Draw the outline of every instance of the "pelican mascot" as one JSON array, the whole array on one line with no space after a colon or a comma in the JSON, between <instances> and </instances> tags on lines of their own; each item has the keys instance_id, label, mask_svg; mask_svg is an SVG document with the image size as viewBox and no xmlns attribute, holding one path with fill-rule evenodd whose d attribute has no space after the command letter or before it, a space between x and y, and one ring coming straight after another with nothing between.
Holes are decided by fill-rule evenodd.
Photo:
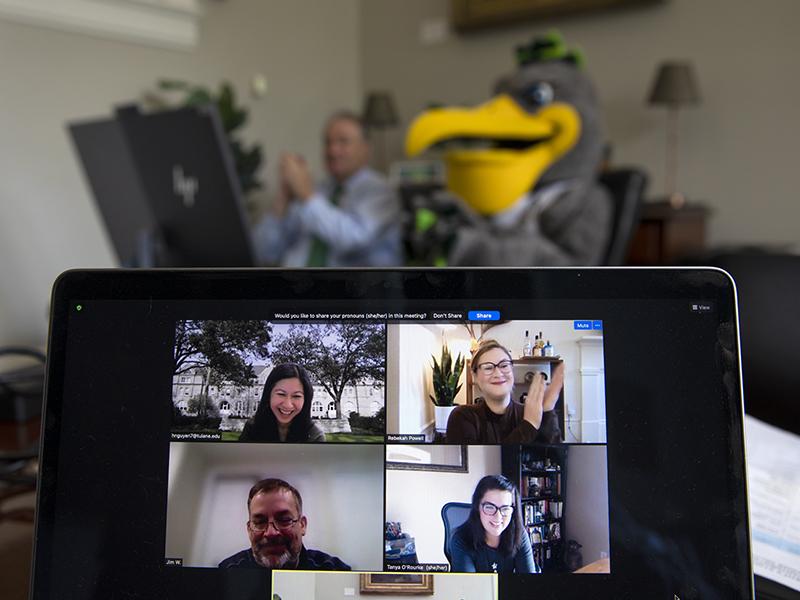
<instances>
[{"instance_id":1,"label":"pelican mascot","mask_svg":"<svg viewBox=\"0 0 800 600\"><path fill-rule=\"evenodd\" d=\"M446 169L447 192L430 195L424 203L412 202L413 217L406 245L412 263L482 266L501 265L599 265L607 248L612 210L609 196L595 180L605 147L594 89L585 73L580 52L567 48L557 31L517 48L518 71L496 83L496 94L490 101L474 108L447 107L431 109L417 117L408 130L405 142L406 154L412 158L430 149L441 150Z\"/></svg>"}]
</instances>

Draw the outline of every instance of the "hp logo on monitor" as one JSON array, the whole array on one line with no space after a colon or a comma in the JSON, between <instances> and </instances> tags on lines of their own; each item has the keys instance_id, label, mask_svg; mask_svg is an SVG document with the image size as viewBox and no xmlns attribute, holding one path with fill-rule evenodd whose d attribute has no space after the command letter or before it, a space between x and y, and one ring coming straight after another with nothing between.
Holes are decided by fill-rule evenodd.
<instances>
[{"instance_id":1,"label":"hp logo on monitor","mask_svg":"<svg viewBox=\"0 0 800 600\"><path fill-rule=\"evenodd\" d=\"M192 208L195 203L195 197L199 189L199 182L197 178L190 176L185 176L182 165L175 165L172 170L173 180L173 190L174 194L182 198L183 205L187 208Z\"/></svg>"}]
</instances>

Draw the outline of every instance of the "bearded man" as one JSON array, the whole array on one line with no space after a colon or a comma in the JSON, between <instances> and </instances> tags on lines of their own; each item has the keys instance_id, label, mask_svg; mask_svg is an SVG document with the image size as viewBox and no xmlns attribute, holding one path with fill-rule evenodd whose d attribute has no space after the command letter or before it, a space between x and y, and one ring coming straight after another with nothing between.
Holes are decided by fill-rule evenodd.
<instances>
[{"instance_id":1,"label":"bearded man","mask_svg":"<svg viewBox=\"0 0 800 600\"><path fill-rule=\"evenodd\" d=\"M305 548L302 539L306 533L308 521L302 510L302 499L298 490L284 480L273 478L258 481L250 490L247 501L249 517L246 528L251 547L234 554L219 563L219 568L251 568L348 571L352 569L337 557L329 555L324 552Z\"/></svg>"}]
</instances>

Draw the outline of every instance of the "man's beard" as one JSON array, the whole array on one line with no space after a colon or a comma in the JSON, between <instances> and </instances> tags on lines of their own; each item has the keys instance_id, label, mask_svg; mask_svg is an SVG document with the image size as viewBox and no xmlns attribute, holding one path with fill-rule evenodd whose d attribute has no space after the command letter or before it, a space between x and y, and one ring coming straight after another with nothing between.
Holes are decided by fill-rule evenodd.
<instances>
[{"instance_id":1,"label":"man's beard","mask_svg":"<svg viewBox=\"0 0 800 600\"><path fill-rule=\"evenodd\" d=\"M278 569L286 567L292 568L296 567L299 560L299 551L294 553L291 549L291 540L285 538L281 538L272 542L264 542L257 545L253 550L253 555L255 560L260 566L271 569ZM272 546L283 546L287 549L282 554L267 553L261 551Z\"/></svg>"}]
</instances>

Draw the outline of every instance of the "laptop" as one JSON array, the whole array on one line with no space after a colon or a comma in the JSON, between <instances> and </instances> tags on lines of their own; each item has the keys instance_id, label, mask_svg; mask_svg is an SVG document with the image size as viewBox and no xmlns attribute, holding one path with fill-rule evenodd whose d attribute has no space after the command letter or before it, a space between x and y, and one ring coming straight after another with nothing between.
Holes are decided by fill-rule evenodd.
<instances>
[{"instance_id":1,"label":"laptop","mask_svg":"<svg viewBox=\"0 0 800 600\"><path fill-rule=\"evenodd\" d=\"M256 260L247 222L243 197L229 146L218 113L212 104L204 107L178 109L144 114L133 105L118 109L114 118L72 123L69 130L88 181L121 263L129 267L254 267Z\"/></svg>"},{"instance_id":2,"label":"laptop","mask_svg":"<svg viewBox=\"0 0 800 600\"><path fill-rule=\"evenodd\" d=\"M742 420L743 416L735 287L727 273L711 268L614 269L465 269L326 270L79 270L66 272L54 283L31 598L325 598L379 594L506 600L529 598L753 598Z\"/></svg>"}]
</instances>

